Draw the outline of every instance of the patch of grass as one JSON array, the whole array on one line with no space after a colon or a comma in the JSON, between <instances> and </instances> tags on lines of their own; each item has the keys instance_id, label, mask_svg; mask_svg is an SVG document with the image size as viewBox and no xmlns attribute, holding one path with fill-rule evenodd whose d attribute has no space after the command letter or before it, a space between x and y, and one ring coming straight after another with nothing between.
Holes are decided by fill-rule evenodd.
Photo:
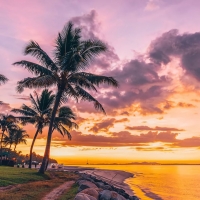
<instances>
[{"instance_id":1,"label":"patch of grass","mask_svg":"<svg viewBox=\"0 0 200 200\"><path fill-rule=\"evenodd\" d=\"M9 190L2 192L0 192L0 200L31 200L42 199L43 197L61 184L64 182L60 180L58 180L54 181L50 180L46 181L40 181L23 184L23 185L19 187L19 186Z\"/></svg>"},{"instance_id":2,"label":"patch of grass","mask_svg":"<svg viewBox=\"0 0 200 200\"><path fill-rule=\"evenodd\" d=\"M44 175L37 173L36 169L16 168L0 166L0 187L4 186L13 185L15 186L11 189L3 191L0 191L0 200L29 200L42 199L44 196L63 183L67 181L74 180L76 181L79 177L78 175L73 173L74 172L63 172L49 171L44 174ZM76 192L74 187L73 185L72 190L70 188L70 196L73 200L73 194L77 193ZM21 185L16 185L19 184Z\"/></svg>"},{"instance_id":3,"label":"patch of grass","mask_svg":"<svg viewBox=\"0 0 200 200\"><path fill-rule=\"evenodd\" d=\"M67 181L74 180L76 181L79 177L78 175L73 173L74 172L66 172L48 171L44 174L40 174L34 169L19 168L9 167L0 166L0 187L11 185L15 186L11 189L0 192L0 199L9 200L31 200L40 199L57 187L63 183ZM66 193L67 197L64 199L73 199L77 192L78 188L78 186L74 186ZM21 185L16 185L16 184L20 184Z\"/></svg>"},{"instance_id":4,"label":"patch of grass","mask_svg":"<svg viewBox=\"0 0 200 200\"><path fill-rule=\"evenodd\" d=\"M60 198L57 199L60 200L73 200L76 195L78 191L78 184L74 184L67 192L63 193L63 196L62 194Z\"/></svg>"},{"instance_id":5,"label":"patch of grass","mask_svg":"<svg viewBox=\"0 0 200 200\"><path fill-rule=\"evenodd\" d=\"M0 187L5 186L11 185L20 184L26 183L34 181L40 181L50 179L48 172L45 174L40 174L34 169L18 168L10 167L0 166Z\"/></svg>"}]
</instances>

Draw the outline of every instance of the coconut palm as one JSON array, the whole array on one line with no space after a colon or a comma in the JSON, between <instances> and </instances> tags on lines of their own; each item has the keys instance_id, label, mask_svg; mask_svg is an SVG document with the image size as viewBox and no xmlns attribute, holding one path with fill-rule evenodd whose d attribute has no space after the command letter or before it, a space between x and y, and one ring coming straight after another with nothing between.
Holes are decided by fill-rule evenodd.
<instances>
[{"instance_id":1,"label":"coconut palm","mask_svg":"<svg viewBox=\"0 0 200 200\"><path fill-rule=\"evenodd\" d=\"M5 132L9 132L9 130L12 130L17 128L18 127L15 123L16 121L14 117L15 116L9 115L0 115L0 128L2 132L0 143L1 143L0 149L0 153L2 156L3 141L5 134ZM2 164L2 158L0 161L0 164Z\"/></svg>"},{"instance_id":2,"label":"coconut palm","mask_svg":"<svg viewBox=\"0 0 200 200\"><path fill-rule=\"evenodd\" d=\"M53 107L51 119L49 127L44 157L40 170L41 173L44 173L48 160L50 152L50 147L52 134L53 124L56 114L58 108L62 103L66 102L68 98L72 97L77 100L81 99L82 100L93 102L96 109L105 113L103 106L90 94L88 90L97 91L96 87L103 83L117 87L118 85L117 81L113 78L86 72L87 69L92 60L101 53L106 51L106 46L101 40L81 40L81 29L73 27L73 23L69 22L58 35L55 42L54 56L52 60L43 49L39 45L37 42L32 41L25 47L25 53L34 56L39 62L39 64L24 60L14 63L14 65L18 65L30 71L36 77L29 77L18 82L17 91L22 92L24 88L36 88L56 86L56 99Z\"/></svg>"},{"instance_id":3,"label":"coconut palm","mask_svg":"<svg viewBox=\"0 0 200 200\"><path fill-rule=\"evenodd\" d=\"M26 139L30 136L26 133L26 131L21 128L18 128L14 130L14 152L16 150L16 146L21 143L26 144L27 139L26 141Z\"/></svg>"},{"instance_id":4,"label":"coconut palm","mask_svg":"<svg viewBox=\"0 0 200 200\"><path fill-rule=\"evenodd\" d=\"M9 149L11 149L11 146L14 144L15 140L15 129L12 129L8 131L8 135L5 135L4 139L3 140L4 145L7 146L9 145Z\"/></svg>"},{"instance_id":5,"label":"coconut palm","mask_svg":"<svg viewBox=\"0 0 200 200\"><path fill-rule=\"evenodd\" d=\"M27 106L26 104L23 104L20 109L12 109L12 112L19 114L21 114L22 115L15 118L19 119L22 123L24 125L25 125L29 123L34 124L35 124L36 131L33 139L32 142L30 149L29 168L31 168L32 164L32 152L35 142L39 132L40 133L42 134L43 129L48 123L49 125L49 117L51 113L52 109L52 107L55 97L56 96L52 94L52 91L48 91L46 88L45 91L44 89L39 97L36 91L35 94L36 98L34 98L30 93L30 96L31 106Z\"/></svg>"},{"instance_id":6,"label":"coconut palm","mask_svg":"<svg viewBox=\"0 0 200 200\"><path fill-rule=\"evenodd\" d=\"M48 91L47 89L43 90L40 96L39 97L37 93L35 93L36 97L35 99L31 94L30 98L32 106L27 107L24 103L20 109L14 109L11 111L23 115L21 116L15 117L21 121L24 126L28 123L30 123L35 124L36 130L36 132L32 141L31 147L30 149L29 168L31 168L32 164L32 153L36 138L37 138L39 132L40 133L42 134L43 128L49 124L51 116L52 109L52 105L55 99L55 95L52 95L52 91ZM67 135L69 140L70 138L71 140L71 136L68 129L67 128L71 129L72 128L78 128L77 124L71 121L73 119L74 121L75 117L75 116L71 109L67 107L60 107L59 110L54 122L54 127L53 131L56 130L62 135Z\"/></svg>"},{"instance_id":7,"label":"coconut palm","mask_svg":"<svg viewBox=\"0 0 200 200\"><path fill-rule=\"evenodd\" d=\"M72 110L68 107L66 106L62 106L64 107L60 107L57 112L54 120L53 125L52 133L53 133L55 129L58 132L64 137L66 134L68 138L70 141L72 137L69 131L70 130L73 128L77 129L78 127L78 125L74 122L71 120L76 120L75 115ZM51 119L51 116L48 118ZM49 121L50 123L50 120ZM46 166L47 168L47 165Z\"/></svg>"}]
</instances>

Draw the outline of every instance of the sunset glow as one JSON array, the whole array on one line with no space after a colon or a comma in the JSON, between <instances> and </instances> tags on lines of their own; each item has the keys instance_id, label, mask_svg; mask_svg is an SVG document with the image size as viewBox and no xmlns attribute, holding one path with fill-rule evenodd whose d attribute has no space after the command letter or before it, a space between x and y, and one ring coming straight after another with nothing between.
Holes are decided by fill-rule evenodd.
<instances>
[{"instance_id":1,"label":"sunset glow","mask_svg":"<svg viewBox=\"0 0 200 200\"><path fill-rule=\"evenodd\" d=\"M122 0L108 1L103 0L99 1L88 0L84 1L71 0L43 1L8 0L0 2L0 30L0 53L1 61L0 74L4 74L9 80L6 84L0 86L2 106L0 104L0 113L10 113L11 108L18 108L24 103L30 106L29 95L35 91L27 89L19 95L16 90L17 82L32 75L27 70L11 64L22 59L38 62L32 57L22 55L24 48L30 40L35 40L51 57L54 45L54 41L58 33L68 21L72 21L75 26L82 28L82 35L84 39L100 39L108 45L108 51L97 58L90 66L89 72L110 76L114 77L119 83L119 87L115 88L102 85L94 96L104 107L106 115L96 111L92 103L82 101L78 102L71 99L65 104L73 110L77 117L76 123L79 125L79 129L71 131L72 138L70 142L67 137L63 137L57 132L53 133L51 152L51 158L55 158L59 163L72 164L113 164L128 164L136 162L178 163L191 164L200 163L200 86L200 28L199 23L200 1L196 0L168 0L126 0ZM31 142L36 130L32 124L25 127L30 137L27 141L27 145L23 144L18 145L16 150L21 151L24 155L29 153ZM44 154L47 132L47 126L38 137L33 151L40 155ZM38 94L42 91L37 89Z\"/></svg>"}]
</instances>

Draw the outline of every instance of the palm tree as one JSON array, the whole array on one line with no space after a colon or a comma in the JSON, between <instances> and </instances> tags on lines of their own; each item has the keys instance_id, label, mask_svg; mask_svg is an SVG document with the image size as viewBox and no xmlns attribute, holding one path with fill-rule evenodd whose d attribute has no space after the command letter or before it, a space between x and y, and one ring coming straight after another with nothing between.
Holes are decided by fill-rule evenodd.
<instances>
[{"instance_id":1,"label":"palm tree","mask_svg":"<svg viewBox=\"0 0 200 200\"><path fill-rule=\"evenodd\" d=\"M1 139L0 142L1 144L0 149L0 153L2 157L3 140L5 135L5 132L9 132L9 131L17 128L18 127L15 123L16 120L15 120L14 116L10 115L1 115L0 118L1 116L0 121L0 128L2 131ZM2 158L0 161L0 164L2 164Z\"/></svg>"},{"instance_id":2,"label":"palm tree","mask_svg":"<svg viewBox=\"0 0 200 200\"><path fill-rule=\"evenodd\" d=\"M48 91L46 88L45 91L44 89L39 97L35 91L36 98L34 98L30 93L31 106L26 106L28 105L23 104L20 109L12 109L12 112L17 113L23 115L21 116L15 117L20 120L24 126L25 125L29 123L34 124L35 124L36 130L31 146L30 150L29 167L30 169L32 165L32 155L33 147L35 143L35 142L39 132L40 133L42 134L43 129L48 123L49 125L49 117L51 113L52 109L52 106L55 99L55 95L52 94L52 91Z\"/></svg>"},{"instance_id":3,"label":"palm tree","mask_svg":"<svg viewBox=\"0 0 200 200\"><path fill-rule=\"evenodd\" d=\"M15 129L12 129L8 131L8 135L5 135L4 140L3 138L3 142L5 146L9 145L9 149L11 149L11 146L14 144L15 140Z\"/></svg>"},{"instance_id":4,"label":"palm tree","mask_svg":"<svg viewBox=\"0 0 200 200\"><path fill-rule=\"evenodd\" d=\"M66 134L68 138L70 141L72 137L69 131L70 130L73 128L77 129L78 127L78 126L75 122L71 121L76 119L75 115L72 110L68 107L66 106L62 106L64 107L60 107L57 112L54 120L53 125L52 133L53 133L55 129L57 131L64 137ZM49 119L51 119L51 116L49 116ZM47 163L46 167L47 169L47 165L48 165Z\"/></svg>"},{"instance_id":5,"label":"palm tree","mask_svg":"<svg viewBox=\"0 0 200 200\"><path fill-rule=\"evenodd\" d=\"M26 132L26 131L21 128L19 128L15 130L14 143L15 147L14 145L14 152L16 150L16 146L21 143L26 144L26 140L27 142L26 138L30 137L29 136Z\"/></svg>"},{"instance_id":6,"label":"palm tree","mask_svg":"<svg viewBox=\"0 0 200 200\"><path fill-rule=\"evenodd\" d=\"M55 99L55 95L52 95L52 91L48 91L47 89L43 90L40 96L39 97L37 93L35 93L36 97L36 100L31 94L30 97L32 105L32 106L27 107L24 103L20 109L13 109L12 112L18 113L22 115L22 116L15 117L21 121L24 126L28 123L30 123L35 124L36 128L36 132L32 141L30 151L29 168L31 168L32 164L32 153L36 138L37 138L38 134L39 133L43 134L42 133L43 128L48 125L49 125L52 109L52 105ZM53 131L56 130L62 135L67 135L69 140L72 137L67 129L67 126L69 129L78 127L77 124L71 121L72 119L75 120L75 116L71 109L67 107L60 107L59 110L54 122L54 127Z\"/></svg>"},{"instance_id":7,"label":"palm tree","mask_svg":"<svg viewBox=\"0 0 200 200\"><path fill-rule=\"evenodd\" d=\"M91 73L85 72L92 60L101 53L106 51L106 46L101 40L81 40L81 29L72 27L74 26L70 21L57 36L54 52L54 58L52 59L48 56L46 52L41 48L37 42L32 41L25 47L25 55L32 55L38 60L40 64L38 64L24 60L14 63L14 65L18 65L25 68L35 75L35 77L29 77L18 82L17 91L22 92L24 88L36 88L56 86L57 90L50 123L48 133L46 146L43 161L39 172L44 173L49 158L53 124L57 110L62 103L66 102L68 98L72 97L77 100L79 99L93 102L96 109L105 113L103 106L86 90L92 90L97 92L96 85L97 87L104 83L117 87L118 85L117 81L113 78L100 75L96 75Z\"/></svg>"},{"instance_id":8,"label":"palm tree","mask_svg":"<svg viewBox=\"0 0 200 200\"><path fill-rule=\"evenodd\" d=\"M5 75L0 74L0 85L3 84L9 80L4 76Z\"/></svg>"}]
</instances>

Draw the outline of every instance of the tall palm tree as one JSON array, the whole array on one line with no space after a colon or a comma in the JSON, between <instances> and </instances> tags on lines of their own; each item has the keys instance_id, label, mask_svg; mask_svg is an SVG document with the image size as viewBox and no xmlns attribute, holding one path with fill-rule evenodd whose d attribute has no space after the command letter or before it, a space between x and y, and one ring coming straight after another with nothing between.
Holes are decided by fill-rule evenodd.
<instances>
[{"instance_id":1,"label":"tall palm tree","mask_svg":"<svg viewBox=\"0 0 200 200\"><path fill-rule=\"evenodd\" d=\"M58 132L64 137L66 134L68 138L70 141L72 137L69 131L70 130L73 128L77 129L78 127L78 126L75 122L71 121L76 119L75 115L72 110L68 107L66 106L62 106L64 107L60 107L57 112L54 120L53 125L52 133L53 133L55 129ZM51 119L51 116L48 118ZM47 164L46 167L47 169ZM49 121L50 123L50 120Z\"/></svg>"},{"instance_id":2,"label":"tall palm tree","mask_svg":"<svg viewBox=\"0 0 200 200\"><path fill-rule=\"evenodd\" d=\"M47 89L43 90L40 96L39 97L37 93L35 93L36 97L35 99L31 94L30 98L32 106L27 107L24 103L20 109L14 109L11 111L23 115L21 116L15 117L21 121L24 126L28 123L30 123L35 124L36 128L36 132L32 141L31 147L30 149L29 168L31 168L32 164L32 153L35 142L38 135L38 133L42 133L43 128L49 124L51 116L52 109L52 105L55 99L55 95L52 95L52 91L48 91ZM71 140L71 136L67 128L71 129L72 128L78 128L77 124L71 121L72 119L75 120L75 116L71 109L67 107L60 107L59 110L54 122L54 127L53 131L56 130L62 135L67 135L69 140L70 138Z\"/></svg>"},{"instance_id":3,"label":"tall palm tree","mask_svg":"<svg viewBox=\"0 0 200 200\"><path fill-rule=\"evenodd\" d=\"M31 168L32 164L32 155L33 147L35 143L35 142L39 132L40 133L42 134L43 129L48 123L49 125L49 117L51 113L52 109L52 106L55 99L55 95L52 94L52 91L48 91L46 88L45 90L43 90L40 96L35 92L36 99L30 93L30 96L31 106L26 106L28 105L23 104L20 109L12 109L12 112L19 114L21 114L22 115L15 118L19 119L22 123L24 125L25 125L29 123L34 124L35 124L36 130L30 149L29 168Z\"/></svg>"},{"instance_id":4,"label":"tall palm tree","mask_svg":"<svg viewBox=\"0 0 200 200\"><path fill-rule=\"evenodd\" d=\"M18 82L17 91L22 92L24 88L36 88L56 86L57 90L50 123L48 133L46 146L43 161L39 172L44 173L49 158L53 124L59 105L67 101L68 98L72 97L77 100L79 99L93 102L96 109L105 113L103 106L86 90L92 90L97 92L96 85L97 87L104 83L117 87L118 85L117 81L113 78L100 75L96 75L91 73L85 72L92 60L101 53L106 51L106 46L101 40L81 40L81 29L73 27L73 23L69 22L58 35L55 42L54 56L52 60L43 49L39 45L37 42L32 41L25 47L25 53L34 56L39 62L39 64L24 60L14 63L14 65L18 65L25 68L35 75L35 77L29 77Z\"/></svg>"},{"instance_id":5,"label":"tall palm tree","mask_svg":"<svg viewBox=\"0 0 200 200\"><path fill-rule=\"evenodd\" d=\"M7 131L15 129L18 127L15 123L16 121L14 117L15 116L9 115L0 115L0 128L2 132L0 143L1 143L0 149L0 153L2 157L3 140L5 135L5 132L9 132ZM0 164L2 164L2 158L0 161Z\"/></svg>"},{"instance_id":6,"label":"tall palm tree","mask_svg":"<svg viewBox=\"0 0 200 200\"><path fill-rule=\"evenodd\" d=\"M21 143L26 144L26 140L27 142L26 138L30 137L29 136L26 132L26 131L21 128L19 128L15 130L14 143L14 152L16 150L16 146Z\"/></svg>"}]
</instances>

